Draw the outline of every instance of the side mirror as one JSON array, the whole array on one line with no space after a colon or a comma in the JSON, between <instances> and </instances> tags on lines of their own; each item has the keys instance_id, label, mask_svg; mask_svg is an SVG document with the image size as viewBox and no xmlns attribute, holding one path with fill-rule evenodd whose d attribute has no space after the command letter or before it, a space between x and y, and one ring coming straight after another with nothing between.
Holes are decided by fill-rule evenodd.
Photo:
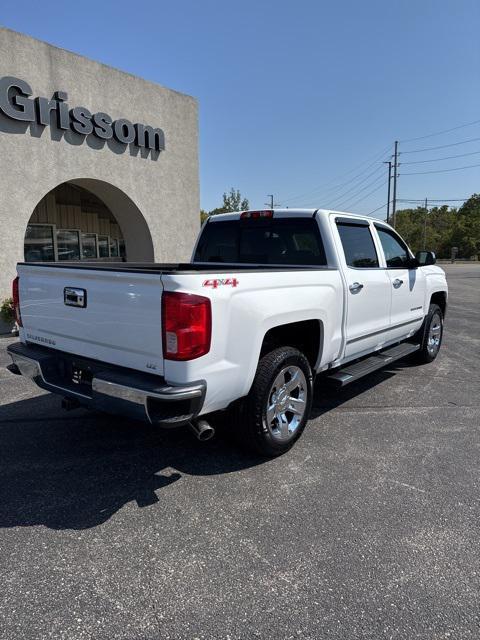
<instances>
[{"instance_id":1,"label":"side mirror","mask_svg":"<svg viewBox=\"0 0 480 640\"><path fill-rule=\"evenodd\" d=\"M430 251L419 251L416 255L416 259L418 262L419 266L423 266L434 265L436 262L436 257L434 252Z\"/></svg>"}]
</instances>

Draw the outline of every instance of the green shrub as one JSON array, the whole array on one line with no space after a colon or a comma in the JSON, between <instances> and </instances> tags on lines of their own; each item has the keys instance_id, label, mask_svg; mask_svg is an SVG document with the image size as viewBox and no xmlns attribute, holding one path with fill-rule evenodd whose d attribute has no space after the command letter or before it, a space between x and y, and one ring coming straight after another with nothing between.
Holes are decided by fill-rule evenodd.
<instances>
[{"instance_id":1,"label":"green shrub","mask_svg":"<svg viewBox=\"0 0 480 640\"><path fill-rule=\"evenodd\" d=\"M0 317L7 323L11 323L15 320L15 316L13 302L13 298L7 298L1 303L0 310Z\"/></svg>"}]
</instances>

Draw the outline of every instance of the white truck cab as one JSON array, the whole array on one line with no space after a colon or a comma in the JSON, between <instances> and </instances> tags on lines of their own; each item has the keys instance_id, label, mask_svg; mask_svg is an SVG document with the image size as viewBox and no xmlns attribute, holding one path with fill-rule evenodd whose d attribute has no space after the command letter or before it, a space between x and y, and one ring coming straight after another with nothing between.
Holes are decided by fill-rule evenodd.
<instances>
[{"instance_id":1,"label":"white truck cab","mask_svg":"<svg viewBox=\"0 0 480 640\"><path fill-rule=\"evenodd\" d=\"M43 387L64 397L68 406L81 405L144 419L163 427L189 423L204 440L212 434L211 415L226 411L239 438L264 455L274 456L286 452L302 433L309 416L315 375L333 390L410 353L425 363L434 359L440 347L447 301L447 284L443 270L435 265L435 254L425 251L414 256L397 232L379 219L328 210L277 209L223 214L209 218L202 227L189 264L75 263L20 263L13 289L21 340L8 348L17 370Z\"/></svg>"}]
</instances>

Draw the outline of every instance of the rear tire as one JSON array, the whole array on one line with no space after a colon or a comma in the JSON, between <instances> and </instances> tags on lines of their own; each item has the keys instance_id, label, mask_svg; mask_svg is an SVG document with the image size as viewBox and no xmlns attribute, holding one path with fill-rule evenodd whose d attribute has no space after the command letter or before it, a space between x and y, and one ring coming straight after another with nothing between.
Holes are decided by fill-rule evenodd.
<instances>
[{"instance_id":1,"label":"rear tire","mask_svg":"<svg viewBox=\"0 0 480 640\"><path fill-rule=\"evenodd\" d=\"M435 304L430 304L429 311L419 332L418 336L421 345L420 350L415 353L415 360L420 363L431 363L437 356L441 346L443 337L443 314L441 308Z\"/></svg>"},{"instance_id":2,"label":"rear tire","mask_svg":"<svg viewBox=\"0 0 480 640\"><path fill-rule=\"evenodd\" d=\"M236 412L236 422L235 429L238 442L259 454L269 457L275 457L288 451L302 434L308 420L312 401L313 385L313 375L308 360L299 350L285 346L276 349L265 355L259 361L255 377L249 394L241 403L240 410Z\"/></svg>"}]
</instances>

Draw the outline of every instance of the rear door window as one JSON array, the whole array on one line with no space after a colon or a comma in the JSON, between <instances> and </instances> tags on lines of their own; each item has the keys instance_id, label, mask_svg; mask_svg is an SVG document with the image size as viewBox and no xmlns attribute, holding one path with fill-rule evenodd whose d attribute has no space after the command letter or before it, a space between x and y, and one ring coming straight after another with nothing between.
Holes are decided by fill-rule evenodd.
<instances>
[{"instance_id":1,"label":"rear door window","mask_svg":"<svg viewBox=\"0 0 480 640\"><path fill-rule=\"evenodd\" d=\"M378 258L371 232L368 224L363 225L337 222L337 226L344 252L346 262L348 266L360 269L365 268L375 268L379 267Z\"/></svg>"},{"instance_id":2,"label":"rear door window","mask_svg":"<svg viewBox=\"0 0 480 640\"><path fill-rule=\"evenodd\" d=\"M289 265L327 265L323 244L316 220L309 218L285 218L264 220L245 220L210 222L205 226L194 257L194 262L214 262Z\"/></svg>"}]
</instances>

